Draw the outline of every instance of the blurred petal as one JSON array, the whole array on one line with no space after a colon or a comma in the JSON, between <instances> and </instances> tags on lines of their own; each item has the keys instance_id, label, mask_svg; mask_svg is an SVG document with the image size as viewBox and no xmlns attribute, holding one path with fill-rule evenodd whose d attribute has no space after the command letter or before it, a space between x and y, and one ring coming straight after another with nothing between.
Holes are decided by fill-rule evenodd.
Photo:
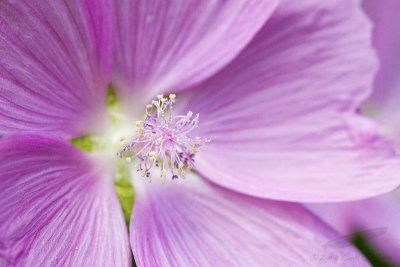
<instances>
[{"instance_id":1,"label":"blurred petal","mask_svg":"<svg viewBox=\"0 0 400 267\"><path fill-rule=\"evenodd\" d=\"M258 199L232 192L214 185L201 179L194 174L189 174L186 180L170 180L162 185L156 181L150 184L139 179L135 181L135 200L131 223L131 245L138 266L301 266L337 266L346 266L350 263L357 263L361 266L368 266L363 257L348 242L340 248L326 246L330 240L337 238L337 234L299 205L289 203Z\"/></svg>"},{"instance_id":2,"label":"blurred petal","mask_svg":"<svg viewBox=\"0 0 400 267\"><path fill-rule=\"evenodd\" d=\"M112 60L112 31L110 7L106 0L96 1L92 0L52 1L0 1L0 136L19 131L45 131L54 133L68 138L81 135L98 127L95 122L100 122L104 120L105 104L105 97Z\"/></svg>"},{"instance_id":3,"label":"blurred petal","mask_svg":"<svg viewBox=\"0 0 400 267\"><path fill-rule=\"evenodd\" d=\"M383 123L387 131L394 135L400 144L400 52L400 1L396 0L368 0L363 2L363 7L374 23L373 42L380 60L380 68L375 81L373 94L368 101L365 107L366 112Z\"/></svg>"},{"instance_id":4,"label":"blurred petal","mask_svg":"<svg viewBox=\"0 0 400 267\"><path fill-rule=\"evenodd\" d=\"M360 201L340 203L318 204L310 204L306 206L344 235L348 236L355 232L359 232L364 235L367 240L375 246L387 259L400 265L400 256L398 252L400 251L400 191L396 191L391 193L371 199Z\"/></svg>"},{"instance_id":5,"label":"blurred petal","mask_svg":"<svg viewBox=\"0 0 400 267\"><path fill-rule=\"evenodd\" d=\"M130 266L130 253L127 230L111 177L111 169L100 168L92 164L86 156L71 144L55 139L34 135L15 135L1 139L0 146L0 256L12 266Z\"/></svg>"},{"instance_id":6,"label":"blurred petal","mask_svg":"<svg viewBox=\"0 0 400 267\"><path fill-rule=\"evenodd\" d=\"M392 190L400 184L400 161L395 158L392 144L377 135L377 127L374 123L355 114L360 102L369 94L376 64L374 54L369 45L370 27L367 19L361 12L358 1L310 1L299 4L295 1L285 1L278 9L252 42L237 59L215 76L182 97L187 102L177 109L199 112L201 123L195 135L212 138L210 142L197 157L197 170L210 180L226 187L254 196L293 201L338 201L364 198Z\"/></svg>"},{"instance_id":7,"label":"blurred petal","mask_svg":"<svg viewBox=\"0 0 400 267\"><path fill-rule=\"evenodd\" d=\"M116 86L125 96L133 94L135 98L130 98L126 101L135 100L135 104L142 110L147 101L161 91L181 90L199 82L210 76L233 59L261 27L276 7L279 0L226 1L222 0L211 1L205 0L175 0L171 1L153 0L115 0L116 6L116 28L117 32L116 45L116 70L114 82ZM136 103L143 98L137 96L144 96L142 105ZM134 108L130 102L130 108Z\"/></svg>"}]
</instances>

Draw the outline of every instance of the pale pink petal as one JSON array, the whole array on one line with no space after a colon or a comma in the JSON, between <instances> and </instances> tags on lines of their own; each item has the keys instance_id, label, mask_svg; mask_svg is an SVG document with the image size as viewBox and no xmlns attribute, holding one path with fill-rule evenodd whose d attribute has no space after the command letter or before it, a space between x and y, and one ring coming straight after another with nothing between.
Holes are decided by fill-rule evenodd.
<instances>
[{"instance_id":1,"label":"pale pink petal","mask_svg":"<svg viewBox=\"0 0 400 267\"><path fill-rule=\"evenodd\" d=\"M17 131L47 131L66 137L78 136L96 129L96 121L104 121L105 101L108 79L111 70L113 46L112 31L112 25L110 7L106 0L97 1L93 0L77 0L65 1L61 0L47 1L32 0L34 1L0 1L0 136Z\"/></svg>"},{"instance_id":2,"label":"pale pink petal","mask_svg":"<svg viewBox=\"0 0 400 267\"><path fill-rule=\"evenodd\" d=\"M95 165L86 155L71 144L61 140L35 135L17 135L1 139L0 146L0 258L12 266L130 266L130 252L128 240L128 234L121 209L111 178L112 170L105 168L106 164L99 163Z\"/></svg>"},{"instance_id":3,"label":"pale pink petal","mask_svg":"<svg viewBox=\"0 0 400 267\"><path fill-rule=\"evenodd\" d=\"M116 10L116 55L114 84L117 90L121 91L132 109L138 108L141 113L147 101L161 91L178 91L204 80L232 60L262 26L276 7L279 0L226 1L222 0L211 1L207 0L139 0L135 1L125 0L115 0ZM127 99L127 94L133 96Z\"/></svg>"},{"instance_id":4,"label":"pale pink petal","mask_svg":"<svg viewBox=\"0 0 400 267\"><path fill-rule=\"evenodd\" d=\"M400 190L367 200L341 203L317 204L310 204L306 206L345 236L350 238L354 232L359 232L388 260L396 263L400 265L400 257L399 253L400 249Z\"/></svg>"},{"instance_id":5,"label":"pale pink petal","mask_svg":"<svg viewBox=\"0 0 400 267\"><path fill-rule=\"evenodd\" d=\"M169 180L162 186L157 180L150 184L141 177L137 177L135 183L135 200L131 223L131 245L138 266L322 266L347 266L358 263L360 267L368 265L358 251L346 242L341 248L329 246L329 242L339 235L298 205L290 203L258 199L232 192L209 183L194 174L189 174L186 180Z\"/></svg>"},{"instance_id":6,"label":"pale pink petal","mask_svg":"<svg viewBox=\"0 0 400 267\"><path fill-rule=\"evenodd\" d=\"M400 50L400 1L396 0L363 0L363 6L366 12L372 20L374 25L373 38L373 42L380 60L380 68L375 81L374 88L374 92L365 105L365 110L375 118L384 124L385 130L400 142Z\"/></svg>"},{"instance_id":7,"label":"pale pink petal","mask_svg":"<svg viewBox=\"0 0 400 267\"><path fill-rule=\"evenodd\" d=\"M395 158L392 144L377 135L377 126L371 121L355 114L360 102L369 94L376 64L374 54L369 45L370 33L370 24L359 8L358 1L309 1L284 1L250 45L226 68L191 92L181 95L179 102L185 102L176 112L191 110L200 114L200 123L195 135L211 138L211 142L196 157L198 171L214 182L237 191L260 197L294 201L331 201L359 199L390 191L400 184L400 160Z\"/></svg>"}]
</instances>

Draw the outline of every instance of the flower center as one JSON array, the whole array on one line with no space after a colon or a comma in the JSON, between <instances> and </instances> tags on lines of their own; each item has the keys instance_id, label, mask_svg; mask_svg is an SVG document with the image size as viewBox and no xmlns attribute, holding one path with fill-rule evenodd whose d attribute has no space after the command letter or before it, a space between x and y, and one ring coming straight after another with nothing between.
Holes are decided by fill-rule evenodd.
<instances>
[{"instance_id":1,"label":"flower center","mask_svg":"<svg viewBox=\"0 0 400 267\"><path fill-rule=\"evenodd\" d=\"M154 167L158 167L161 171L160 175L161 183L164 183L168 173L172 179L182 178L184 180L186 171L193 169L195 165L194 157L196 153L202 150L202 145L211 139L198 137L193 138L189 136L189 133L199 126L199 113L194 116L190 110L186 115L173 116L173 111L176 95L171 93L167 99L162 95L157 96L158 100L153 100L152 103L146 106L146 118L142 121L137 121L134 136L128 140L121 138L123 144L123 148L117 155L125 158L129 164L134 159L138 160L136 167L143 177L147 177L151 183L151 175L150 170Z\"/></svg>"}]
</instances>

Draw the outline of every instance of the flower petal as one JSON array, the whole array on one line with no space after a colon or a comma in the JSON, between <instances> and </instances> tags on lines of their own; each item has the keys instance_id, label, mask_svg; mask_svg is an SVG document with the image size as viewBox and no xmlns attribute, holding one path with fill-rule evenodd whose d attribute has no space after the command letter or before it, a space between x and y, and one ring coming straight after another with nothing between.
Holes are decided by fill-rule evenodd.
<instances>
[{"instance_id":1,"label":"flower petal","mask_svg":"<svg viewBox=\"0 0 400 267\"><path fill-rule=\"evenodd\" d=\"M0 8L0 125L0 136L18 131L48 131L68 138L82 135L90 131L96 130L96 122L104 122L105 98L109 74L111 70L113 48L112 43L112 33L111 14L106 0L96 1L92 0L52 1L34 1L0 1Z\"/></svg>"},{"instance_id":2,"label":"flower petal","mask_svg":"<svg viewBox=\"0 0 400 267\"><path fill-rule=\"evenodd\" d=\"M355 261L361 266L368 265L358 251L348 243L339 248L329 246L329 241L339 237L336 233L297 204L265 200L249 197L221 188L203 180L194 174L189 174L186 180L170 180L162 185L156 182L150 184L139 179L135 181L135 200L131 222L131 245L138 266L320 266L323 262L325 266L349 266L348 264Z\"/></svg>"},{"instance_id":3,"label":"flower petal","mask_svg":"<svg viewBox=\"0 0 400 267\"><path fill-rule=\"evenodd\" d=\"M117 89L125 94L135 94L135 105L141 98L137 95L144 95L144 104L151 98L161 91L180 90L197 83L208 77L232 60L262 26L276 7L279 0L226 1L222 0L211 1L203 0L175 0L171 1L155 0L115 0L116 6L116 61L114 82ZM145 105L139 105L141 112Z\"/></svg>"},{"instance_id":4,"label":"flower petal","mask_svg":"<svg viewBox=\"0 0 400 267\"><path fill-rule=\"evenodd\" d=\"M362 201L358 201L341 203L317 204L310 204L306 206L345 236L351 236L354 232L358 232L364 235L366 239L378 249L388 260L400 265L400 230L399 226L400 222L400 191L398 190L391 193L381 196Z\"/></svg>"},{"instance_id":5,"label":"flower petal","mask_svg":"<svg viewBox=\"0 0 400 267\"><path fill-rule=\"evenodd\" d=\"M400 96L400 35L399 31L400 27L400 1L396 0L369 0L363 2L363 6L367 13L373 21L374 25L373 38L373 42L380 60L380 68L375 81L373 94L368 101L365 108L368 113L383 123L387 131L397 139L400 146L400 106L399 102Z\"/></svg>"},{"instance_id":6,"label":"flower petal","mask_svg":"<svg viewBox=\"0 0 400 267\"><path fill-rule=\"evenodd\" d=\"M0 258L14 266L130 266L130 253L127 230L111 177L111 170L95 167L88 158L73 145L60 140L36 135L15 135L1 139L0 147Z\"/></svg>"},{"instance_id":7,"label":"flower petal","mask_svg":"<svg viewBox=\"0 0 400 267\"><path fill-rule=\"evenodd\" d=\"M255 196L292 201L334 201L364 198L392 190L400 184L400 160L395 158L392 144L377 135L377 126L371 121L357 115L355 111L370 91L375 65L374 55L368 44L370 36L368 20L362 14L357 1L309 1L299 4L294 0L284 2L250 44L237 59L215 76L180 98L187 99L176 111L190 110L200 114L200 124L195 135L212 138L210 142L197 157L197 170L212 181L229 188Z\"/></svg>"}]
</instances>

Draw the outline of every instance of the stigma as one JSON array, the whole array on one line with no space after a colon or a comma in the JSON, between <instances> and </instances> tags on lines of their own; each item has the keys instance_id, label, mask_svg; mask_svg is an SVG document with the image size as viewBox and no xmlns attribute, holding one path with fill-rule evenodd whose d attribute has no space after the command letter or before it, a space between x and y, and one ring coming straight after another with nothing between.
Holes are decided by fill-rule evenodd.
<instances>
[{"instance_id":1,"label":"stigma","mask_svg":"<svg viewBox=\"0 0 400 267\"><path fill-rule=\"evenodd\" d=\"M186 115L173 116L173 108L175 103L176 95L171 93L168 98L158 94L156 99L146 106L146 118L142 121L137 121L135 125L135 134L128 140L121 138L123 145L122 150L117 155L121 158L125 158L127 163L135 162L137 171L144 177L148 178L150 183L152 180L151 172L153 168L160 168L160 182L164 183L167 177L172 179L185 178L185 173L195 167L195 154L203 150L203 145L211 140L207 138L197 137L191 137L190 134L199 125L199 114L194 114L189 110Z\"/></svg>"}]
</instances>

